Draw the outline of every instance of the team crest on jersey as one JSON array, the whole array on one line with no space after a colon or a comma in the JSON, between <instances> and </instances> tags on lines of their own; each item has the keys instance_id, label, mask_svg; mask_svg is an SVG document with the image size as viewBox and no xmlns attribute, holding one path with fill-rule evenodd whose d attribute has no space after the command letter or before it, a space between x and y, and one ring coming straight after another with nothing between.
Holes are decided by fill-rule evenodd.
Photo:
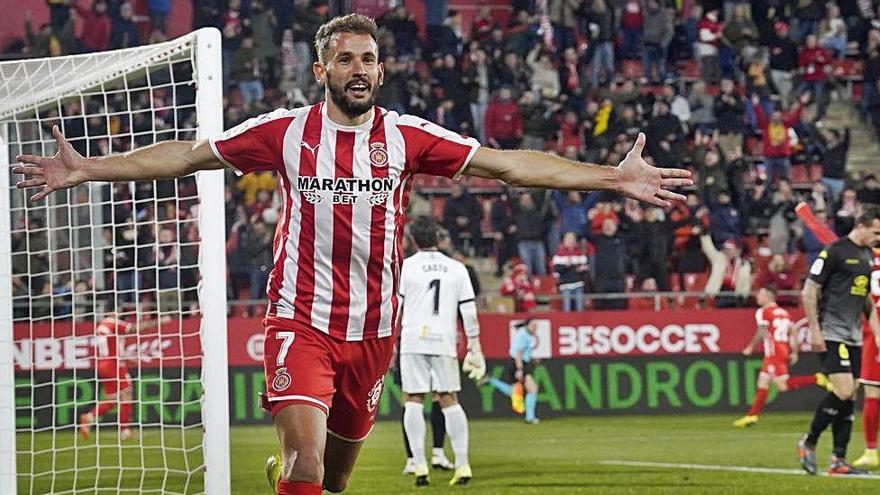
<instances>
[{"instance_id":1,"label":"team crest on jersey","mask_svg":"<svg viewBox=\"0 0 880 495\"><path fill-rule=\"evenodd\" d=\"M292 382L292 379L290 375L287 371L285 367L283 367L276 370L276 375L272 382L272 388L277 392L281 392L285 390L289 387Z\"/></svg>"},{"instance_id":2,"label":"team crest on jersey","mask_svg":"<svg viewBox=\"0 0 880 495\"><path fill-rule=\"evenodd\" d=\"M374 412L378 405L382 392L384 384L384 377L378 379L372 388L367 395L366 407L369 412Z\"/></svg>"},{"instance_id":3,"label":"team crest on jersey","mask_svg":"<svg viewBox=\"0 0 880 495\"><path fill-rule=\"evenodd\" d=\"M371 149L369 155L370 161L373 167L383 167L387 166L388 162L388 155L385 149L384 143L379 142L375 142L370 144Z\"/></svg>"}]
</instances>

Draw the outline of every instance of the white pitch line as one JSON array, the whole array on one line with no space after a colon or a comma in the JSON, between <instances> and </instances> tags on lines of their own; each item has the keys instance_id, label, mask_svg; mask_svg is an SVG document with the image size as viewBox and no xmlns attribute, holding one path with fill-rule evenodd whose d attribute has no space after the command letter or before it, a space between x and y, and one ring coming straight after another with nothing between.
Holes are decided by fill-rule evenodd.
<instances>
[{"instance_id":1,"label":"white pitch line","mask_svg":"<svg viewBox=\"0 0 880 495\"><path fill-rule=\"evenodd\" d=\"M741 472L771 474L800 475L808 475L805 471L798 469L772 468L765 468L748 466L720 465L693 464L638 461L614 460L608 460L606 461L599 461L598 464L637 467L645 467L715 471ZM880 479L880 475L853 475L840 477L862 479ZM827 472L820 472L819 476L828 476Z\"/></svg>"}]
</instances>

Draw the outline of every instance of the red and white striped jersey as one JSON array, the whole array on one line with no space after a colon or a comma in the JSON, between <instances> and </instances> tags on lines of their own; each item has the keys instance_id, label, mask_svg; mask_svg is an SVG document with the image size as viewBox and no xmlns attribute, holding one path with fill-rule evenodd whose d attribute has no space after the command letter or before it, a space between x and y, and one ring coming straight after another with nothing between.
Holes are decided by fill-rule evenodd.
<instances>
[{"instance_id":1,"label":"red and white striped jersey","mask_svg":"<svg viewBox=\"0 0 880 495\"><path fill-rule=\"evenodd\" d=\"M475 139L463 137L423 119L374 107L371 118L360 126L342 126L329 119L324 102L292 110L280 109L246 121L209 141L216 156L239 174L260 170L274 170L280 178L282 205L273 245L274 264L267 287L270 314L300 322L339 339L354 341L391 336L398 319L398 284L402 258L402 233L413 176L418 173L458 178L480 145Z\"/></svg>"},{"instance_id":2,"label":"red and white striped jersey","mask_svg":"<svg viewBox=\"0 0 880 495\"><path fill-rule=\"evenodd\" d=\"M759 328L764 330L764 336L763 340L765 357L775 357L786 360L790 352L790 345L789 334L792 323L788 311L780 307L775 302L766 306L759 308L756 312L756 321Z\"/></svg>"},{"instance_id":3,"label":"red and white striped jersey","mask_svg":"<svg viewBox=\"0 0 880 495\"><path fill-rule=\"evenodd\" d=\"M873 265L872 274L870 282L870 296L878 311L880 311L880 248L873 248Z\"/></svg>"},{"instance_id":4,"label":"red and white striped jersey","mask_svg":"<svg viewBox=\"0 0 880 495\"><path fill-rule=\"evenodd\" d=\"M101 365L105 363L117 363L119 356L119 351L122 346L122 335L129 332L131 324L122 320L111 318L105 318L97 326L95 332L95 345L97 364Z\"/></svg>"},{"instance_id":5,"label":"red and white striped jersey","mask_svg":"<svg viewBox=\"0 0 880 495\"><path fill-rule=\"evenodd\" d=\"M869 296L879 314L880 312L880 248L874 248L872 252L873 257L872 270L870 281L870 292ZM873 334L867 319L863 320L863 339L874 339Z\"/></svg>"}]
</instances>

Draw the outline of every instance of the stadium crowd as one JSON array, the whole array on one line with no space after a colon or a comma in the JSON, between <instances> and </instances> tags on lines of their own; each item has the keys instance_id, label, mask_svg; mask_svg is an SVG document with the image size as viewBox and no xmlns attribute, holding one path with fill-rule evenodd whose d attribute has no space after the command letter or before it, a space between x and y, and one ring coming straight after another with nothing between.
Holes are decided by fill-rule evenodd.
<instances>
[{"instance_id":1,"label":"stadium crowd","mask_svg":"<svg viewBox=\"0 0 880 495\"><path fill-rule=\"evenodd\" d=\"M715 296L715 306L742 305L754 284L797 289L803 269L820 248L818 241L800 227L793 207L804 200L840 234L850 230L859 203L880 203L880 184L874 175L852 176L846 168L850 130L825 124L828 105L855 87L861 90L856 104L865 121L880 129L876 116L880 101L880 7L872 0L727 1L605 0L512 0L509 9L484 7L468 21L443 0L425 2L424 31L403 5L377 18L386 77L376 103L391 110L418 115L496 148L548 150L574 160L616 165L642 130L648 135L647 157L658 166L692 168L698 179L686 202L664 210L623 200L614 194L512 189L479 179L457 184L425 177L416 183L410 213L436 215L449 233L450 250L465 256L494 256L503 294L514 298L517 310L529 310L537 305L537 283L554 273L562 310L584 309L584 293L651 292L694 288ZM223 34L225 128L271 109L306 105L323 95L309 72L316 55L311 42L319 26L335 14L327 1L209 0L194 2L193 28L216 26ZM7 50L35 57L120 48L163 40L170 1L149 0L149 29L134 23L130 2L96 0L88 9L71 0L48 0L52 18L35 30L31 16L26 17L27 39ZM278 202L276 179L267 171L229 179L226 191L230 296L235 299L262 299L265 295ZM191 218L190 208L178 208L139 214ZM623 298L594 300L593 308L622 308L629 303ZM130 210L115 220L122 225L137 216ZM80 115L83 108L64 107L65 117ZM105 152L98 140L88 152ZM166 231L173 238L198 234ZM162 100L168 96L160 92L145 97ZM134 129L140 124L134 120L120 124Z\"/></svg>"}]
</instances>

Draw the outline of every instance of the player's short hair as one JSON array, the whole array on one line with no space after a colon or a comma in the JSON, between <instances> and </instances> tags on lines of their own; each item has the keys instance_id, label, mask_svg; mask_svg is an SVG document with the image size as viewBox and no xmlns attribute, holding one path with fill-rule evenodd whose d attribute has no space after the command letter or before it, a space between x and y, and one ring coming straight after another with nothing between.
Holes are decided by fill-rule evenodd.
<instances>
[{"instance_id":1,"label":"player's short hair","mask_svg":"<svg viewBox=\"0 0 880 495\"><path fill-rule=\"evenodd\" d=\"M761 289L768 291L775 299L778 293L778 289L776 285L774 284L767 284L769 285L762 286Z\"/></svg>"},{"instance_id":2,"label":"player's short hair","mask_svg":"<svg viewBox=\"0 0 880 495\"><path fill-rule=\"evenodd\" d=\"M871 226L875 220L880 220L880 206L873 204L862 204L862 213L858 217L856 223L859 225L867 226Z\"/></svg>"},{"instance_id":3,"label":"player's short hair","mask_svg":"<svg viewBox=\"0 0 880 495\"><path fill-rule=\"evenodd\" d=\"M522 328L527 328L529 325L533 320L533 318L526 318L526 319L522 321L515 326L517 329Z\"/></svg>"},{"instance_id":4,"label":"player's short hair","mask_svg":"<svg viewBox=\"0 0 880 495\"><path fill-rule=\"evenodd\" d=\"M439 238L439 226L437 222L434 218L423 215L415 218L410 224L409 230L412 237L417 246L422 249L437 247Z\"/></svg>"},{"instance_id":5,"label":"player's short hair","mask_svg":"<svg viewBox=\"0 0 880 495\"><path fill-rule=\"evenodd\" d=\"M350 14L345 16L336 17L321 26L317 32L315 39L315 47L318 58L322 65L326 60L326 54L330 47L331 42L334 36L339 33L364 34L369 34L378 45L378 29L374 20L367 16L359 14Z\"/></svg>"}]
</instances>

